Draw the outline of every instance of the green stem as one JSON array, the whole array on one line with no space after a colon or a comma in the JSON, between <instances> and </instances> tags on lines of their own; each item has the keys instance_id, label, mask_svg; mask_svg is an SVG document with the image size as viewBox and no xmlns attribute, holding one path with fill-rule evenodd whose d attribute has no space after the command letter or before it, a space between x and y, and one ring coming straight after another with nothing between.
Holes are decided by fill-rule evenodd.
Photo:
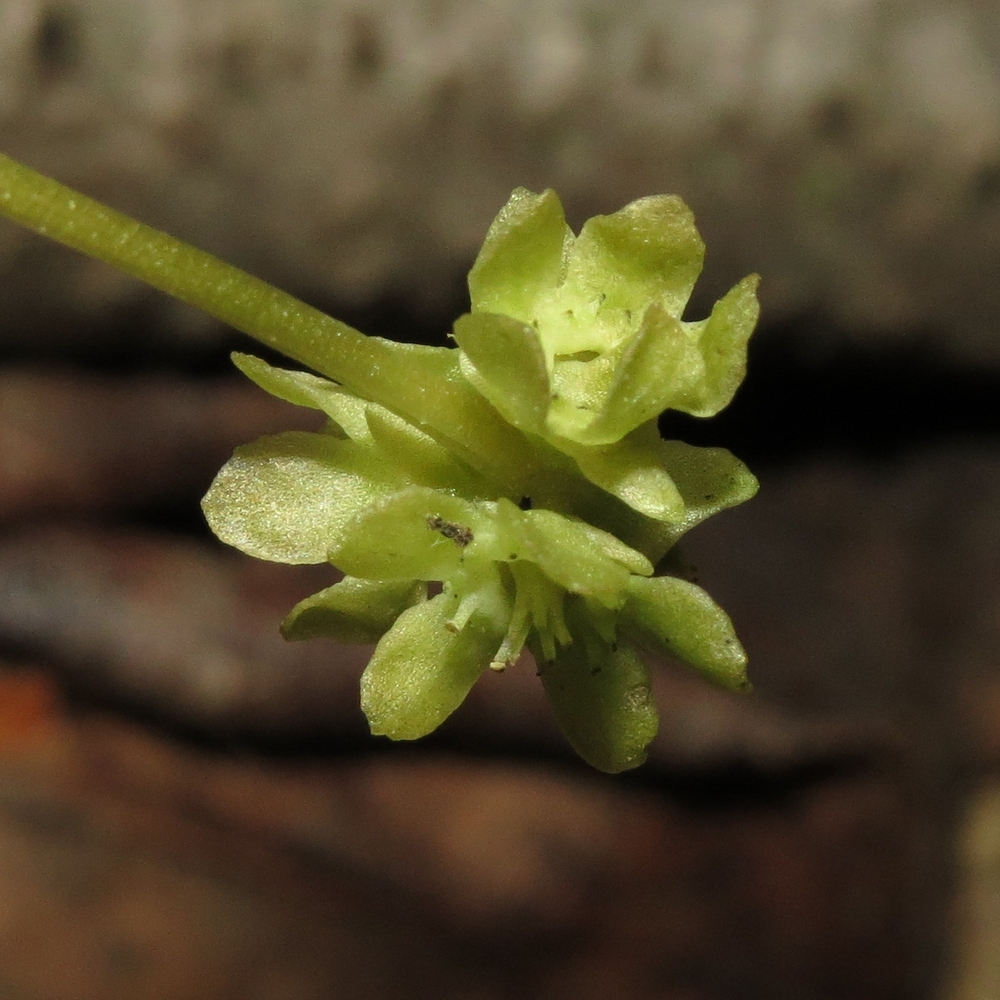
<instances>
[{"instance_id":1,"label":"green stem","mask_svg":"<svg viewBox=\"0 0 1000 1000\"><path fill-rule=\"evenodd\" d=\"M0 214L56 241L105 262L201 310L344 385L358 396L381 404L456 444L473 465L506 483L514 494L538 463L525 439L463 382L455 361L431 364L427 349L367 336L265 282L163 232L143 224L0 154Z\"/></svg>"},{"instance_id":2,"label":"green stem","mask_svg":"<svg viewBox=\"0 0 1000 1000\"><path fill-rule=\"evenodd\" d=\"M374 348L363 334L262 281L206 253L139 222L0 154L0 211L9 218L41 234L98 259L204 311L284 353L306 360L305 355L337 354L337 379L346 383L371 381L364 376L385 352ZM318 351L315 344L321 338L332 346L329 351Z\"/></svg>"}]
</instances>

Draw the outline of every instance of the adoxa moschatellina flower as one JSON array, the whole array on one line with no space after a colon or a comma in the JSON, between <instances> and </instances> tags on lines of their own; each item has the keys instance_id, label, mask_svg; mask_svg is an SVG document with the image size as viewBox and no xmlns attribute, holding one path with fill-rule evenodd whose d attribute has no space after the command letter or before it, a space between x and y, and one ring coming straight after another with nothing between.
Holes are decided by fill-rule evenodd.
<instances>
[{"instance_id":1,"label":"adoxa moschatellina flower","mask_svg":"<svg viewBox=\"0 0 1000 1000\"><path fill-rule=\"evenodd\" d=\"M669 576L653 577L654 565L687 529L711 513L752 496L756 481L729 453L660 440L655 419L668 406L707 416L727 404L743 375L746 341L756 319L755 279L745 280L718 304L707 322L688 324L679 319L701 267L703 250L689 211L677 198L645 198L610 216L593 218L574 238L555 193L516 192L493 225L469 278L473 310L454 325L457 348L412 350L414 381L433 368L477 411L453 426L402 405L369 401L312 375L277 370L254 358L236 360L248 376L276 396L324 411L329 420L325 433L279 435L240 449L216 479L203 505L218 536L255 556L292 562L329 561L347 575L342 581L297 605L281 628L292 639L323 635L379 643L361 681L362 705L374 732L405 740L429 733L456 709L486 667L503 669L529 647L562 729L581 755L597 767L614 772L640 763L658 725L647 666L637 651L643 645L671 653L731 687L745 684L745 656L724 613L694 584Z\"/></svg>"},{"instance_id":2,"label":"adoxa moschatellina flower","mask_svg":"<svg viewBox=\"0 0 1000 1000\"><path fill-rule=\"evenodd\" d=\"M253 278L0 156L0 212L196 304L322 374L280 369L247 355L234 357L242 372L271 394L326 414L324 431L282 433L240 448L215 479L202 505L217 536L253 556L290 563L330 562L345 574L341 581L296 605L281 627L289 640L324 636L378 644L361 680L362 704L374 733L407 740L429 733L456 709L484 670L513 664L529 648L561 727L576 750L594 766L613 773L641 763L658 726L643 649L668 653L729 688L746 686L746 657L724 612L694 583L654 571L683 533L705 518L754 495L757 481L729 452L660 440L655 418L668 407L707 417L727 404L744 375L746 342L758 317L754 276L741 282L699 323L680 319L702 265L703 248L690 212L677 197L649 197L590 221L574 237L555 194L517 190L493 224L469 277L473 310L453 327L457 349L427 348L367 337Z\"/></svg>"}]
</instances>

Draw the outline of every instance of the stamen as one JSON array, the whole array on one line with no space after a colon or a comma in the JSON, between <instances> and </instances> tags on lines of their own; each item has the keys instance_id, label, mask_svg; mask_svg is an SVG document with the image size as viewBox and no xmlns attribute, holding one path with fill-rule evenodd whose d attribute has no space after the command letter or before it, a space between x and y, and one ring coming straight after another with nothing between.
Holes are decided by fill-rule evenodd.
<instances>
[{"instance_id":1,"label":"stamen","mask_svg":"<svg viewBox=\"0 0 1000 1000\"><path fill-rule=\"evenodd\" d=\"M477 590L462 597L453 617L446 623L446 628L455 633L462 631L471 617L479 607L481 602L481 593Z\"/></svg>"}]
</instances>

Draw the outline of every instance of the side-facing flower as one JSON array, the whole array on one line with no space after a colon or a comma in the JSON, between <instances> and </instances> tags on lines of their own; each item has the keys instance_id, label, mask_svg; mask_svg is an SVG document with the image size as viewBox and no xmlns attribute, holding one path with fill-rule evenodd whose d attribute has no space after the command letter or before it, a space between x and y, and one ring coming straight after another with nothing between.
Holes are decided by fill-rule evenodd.
<instances>
[{"instance_id":1,"label":"side-facing flower","mask_svg":"<svg viewBox=\"0 0 1000 1000\"><path fill-rule=\"evenodd\" d=\"M746 687L746 657L724 612L697 585L653 571L684 533L709 515L753 496L757 481L729 452L660 440L655 419L667 407L706 417L726 405L744 375L746 342L756 320L755 276L738 284L701 323L680 318L702 264L703 247L689 210L675 197L644 198L611 215L595 217L574 237L555 194L517 190L494 223L469 277L473 311L454 325L458 350L400 344L362 334L244 272L129 218L0 154L0 214L113 265L210 313L321 374L282 370L247 355L234 357L241 370L269 393L327 415L322 432L278 434L239 448L215 479L202 505L218 537L256 557L290 563L331 563L345 574L340 581L296 605L281 627L290 640L326 636L378 644L361 681L363 707L374 732L408 740L432 731L460 704L483 670L508 666L529 648L562 729L582 756L600 769L618 771L641 763L658 725L641 648L668 653L729 688Z\"/></svg>"},{"instance_id":2,"label":"side-facing flower","mask_svg":"<svg viewBox=\"0 0 1000 1000\"><path fill-rule=\"evenodd\" d=\"M387 396L376 402L312 374L275 369L257 358L235 356L241 370L269 392L327 414L324 432L280 434L241 448L218 476L203 504L210 523L220 538L258 557L289 562L329 561L346 575L341 581L298 604L281 626L289 640L326 636L378 643L361 682L362 705L374 733L407 740L430 733L456 709L485 668L504 669L529 648L562 729L581 756L603 770L617 771L640 764L658 725L641 647L669 653L730 688L745 686L745 655L726 616L698 586L671 576L653 577L654 565L693 524L754 494L757 482L730 453L660 440L655 419L668 405L704 416L724 406L742 378L747 338L756 319L755 278L740 283L701 324L680 320L704 253L689 211L677 198L649 198L588 222L578 238L568 231L557 196L517 190L496 221L470 275L473 311L454 325L458 351L425 348L413 357L413 378L419 382L429 368L445 371L452 391L472 394L504 420L507 453L493 464L474 418L457 428Z\"/></svg>"}]
</instances>

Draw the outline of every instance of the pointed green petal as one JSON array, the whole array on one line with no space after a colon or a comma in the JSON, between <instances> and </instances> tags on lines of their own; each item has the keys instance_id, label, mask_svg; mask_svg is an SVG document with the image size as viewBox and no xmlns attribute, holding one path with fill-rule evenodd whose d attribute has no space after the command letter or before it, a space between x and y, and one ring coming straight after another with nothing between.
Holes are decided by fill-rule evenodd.
<instances>
[{"instance_id":1,"label":"pointed green petal","mask_svg":"<svg viewBox=\"0 0 1000 1000\"><path fill-rule=\"evenodd\" d=\"M522 517L531 530L540 532L544 540L542 544L575 546L580 552L597 553L620 564L630 572L645 575L652 573L652 565L646 557L620 540L617 536L595 527L587 522L565 516L549 510L537 509L522 512Z\"/></svg>"},{"instance_id":2,"label":"pointed green petal","mask_svg":"<svg viewBox=\"0 0 1000 1000\"><path fill-rule=\"evenodd\" d=\"M449 449L407 421L377 404L368 404L365 411L368 432L382 454L406 478L417 484L438 489L456 490L466 495L482 495L490 492L488 483Z\"/></svg>"},{"instance_id":3,"label":"pointed green petal","mask_svg":"<svg viewBox=\"0 0 1000 1000\"><path fill-rule=\"evenodd\" d=\"M370 339L384 346L387 355L372 365L373 372L383 371L383 380L391 390L367 394L309 374L275 368L260 359L245 355L233 355L238 367L265 390L291 402L323 411L354 440L369 440L371 427L366 415L372 412L384 433L384 445L389 447L403 424L433 440L459 459L458 464L476 470L477 483L492 482L494 494L499 488L497 480L513 479L515 483L538 457L525 453L526 442L520 432L510 425L469 385L459 369L459 351ZM461 490L463 481L448 484ZM422 457L414 461L424 461L428 456L425 448ZM393 430L386 426L396 420Z\"/></svg>"},{"instance_id":4,"label":"pointed green petal","mask_svg":"<svg viewBox=\"0 0 1000 1000\"><path fill-rule=\"evenodd\" d=\"M435 730L462 702L475 682L489 663L504 635L487 620L475 614L462 630L457 633L447 626L459 603L453 595L441 593L429 601L417 604L405 611L381 640L361 679L361 704L373 734L387 736L393 739L417 739Z\"/></svg>"},{"instance_id":5,"label":"pointed green petal","mask_svg":"<svg viewBox=\"0 0 1000 1000\"><path fill-rule=\"evenodd\" d=\"M713 416L728 405L745 376L747 343L758 319L759 305L756 293L760 278L756 275L750 275L735 286L715 305L708 320L690 325L699 337L699 351L704 359L705 378L669 404L673 407L700 417Z\"/></svg>"},{"instance_id":6,"label":"pointed green petal","mask_svg":"<svg viewBox=\"0 0 1000 1000\"><path fill-rule=\"evenodd\" d=\"M559 725L567 739L584 760L600 770L614 774L637 766L645 760L648 746L658 730L658 714L651 694L649 668L630 647L612 648L591 632L588 640L580 634L578 623L573 623L575 642L561 648L553 662L542 662L534 649L542 681Z\"/></svg>"},{"instance_id":7,"label":"pointed green petal","mask_svg":"<svg viewBox=\"0 0 1000 1000\"><path fill-rule=\"evenodd\" d=\"M510 536L516 540L518 558L535 562L551 580L571 592L593 597L608 605L619 605L624 598L624 592L632 567L640 571L652 572L652 566L643 556L614 537L584 522L571 519L549 510L532 510L521 513L519 533L511 529Z\"/></svg>"},{"instance_id":8,"label":"pointed green petal","mask_svg":"<svg viewBox=\"0 0 1000 1000\"><path fill-rule=\"evenodd\" d=\"M550 190L535 194L523 188L517 188L490 227L482 248L469 274L468 281L473 311L500 313L528 323L534 317L539 296L548 296L561 280L565 267L565 258L573 237L566 223L561 203L555 193Z\"/></svg>"},{"instance_id":9,"label":"pointed green petal","mask_svg":"<svg viewBox=\"0 0 1000 1000\"><path fill-rule=\"evenodd\" d=\"M426 586L422 581L384 582L346 577L338 583L299 602L280 625L285 640L295 641L323 637L334 638L345 642L376 643L391 627L402 612L426 597Z\"/></svg>"},{"instance_id":10,"label":"pointed green petal","mask_svg":"<svg viewBox=\"0 0 1000 1000\"><path fill-rule=\"evenodd\" d=\"M323 411L349 437L355 440L362 440L368 437L368 429L365 419L365 402L328 379L304 372L277 368L254 356L234 352L231 357L237 368L252 381L272 395L293 404Z\"/></svg>"},{"instance_id":11,"label":"pointed green petal","mask_svg":"<svg viewBox=\"0 0 1000 1000\"><path fill-rule=\"evenodd\" d=\"M651 578L634 577L630 580L628 601L622 611L622 622L625 629L631 627L655 648L690 665L716 683L734 690L746 689L748 685L746 672L747 658L728 616L699 586L678 578L663 576Z\"/></svg>"},{"instance_id":12,"label":"pointed green petal","mask_svg":"<svg viewBox=\"0 0 1000 1000\"><path fill-rule=\"evenodd\" d=\"M215 479L201 504L211 528L221 540L259 558L286 563L324 563L331 547L339 543L352 518L403 486L373 449L329 435L289 432L264 438L239 448Z\"/></svg>"},{"instance_id":13,"label":"pointed green petal","mask_svg":"<svg viewBox=\"0 0 1000 1000\"><path fill-rule=\"evenodd\" d=\"M624 347L608 386L601 411L593 422L578 435L577 440L595 445L607 444L617 441L641 425L655 419L672 404L677 395L703 383L705 376L704 360L682 324L672 315L654 304L646 312L638 332Z\"/></svg>"},{"instance_id":14,"label":"pointed green petal","mask_svg":"<svg viewBox=\"0 0 1000 1000\"><path fill-rule=\"evenodd\" d=\"M670 525L669 537L672 544L690 529L715 513L739 504L753 497L759 488L758 481L742 462L725 449L693 446L679 441L660 441L659 448L664 466L680 492L685 504L684 518Z\"/></svg>"},{"instance_id":15,"label":"pointed green petal","mask_svg":"<svg viewBox=\"0 0 1000 1000\"><path fill-rule=\"evenodd\" d=\"M544 354L536 331L532 326L506 316L493 313L479 312L461 316L454 326L454 338L463 352L462 373L475 387L507 420L522 429L537 433L543 428L550 399L550 382Z\"/></svg>"}]
</instances>

